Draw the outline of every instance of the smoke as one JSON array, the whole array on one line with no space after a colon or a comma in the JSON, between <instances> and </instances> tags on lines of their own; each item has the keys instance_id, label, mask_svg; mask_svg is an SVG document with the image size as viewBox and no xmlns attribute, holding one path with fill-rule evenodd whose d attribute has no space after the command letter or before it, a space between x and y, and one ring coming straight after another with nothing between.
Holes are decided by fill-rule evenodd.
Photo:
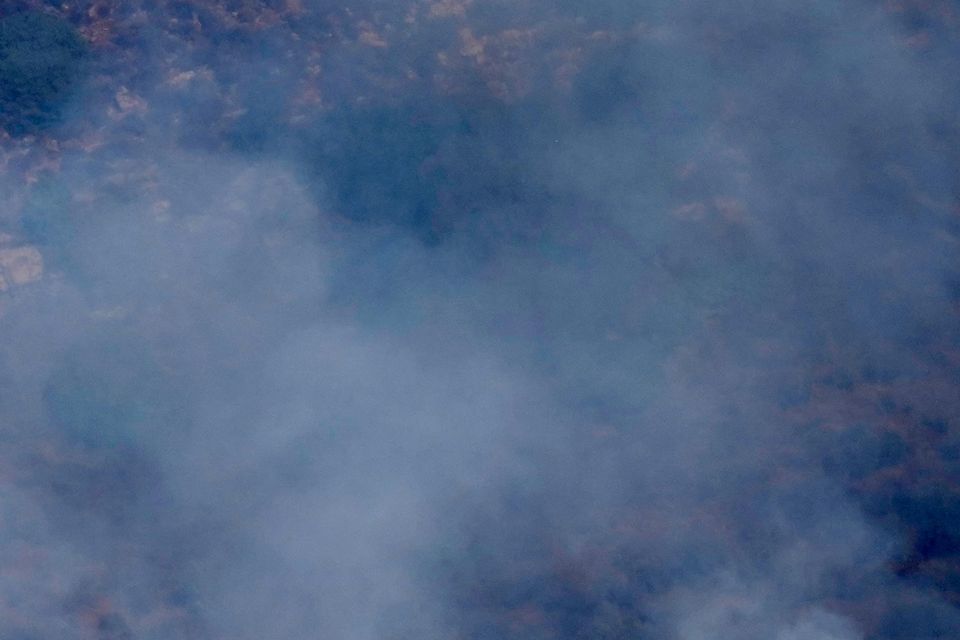
<instances>
[{"instance_id":1,"label":"smoke","mask_svg":"<svg viewBox=\"0 0 960 640\"><path fill-rule=\"evenodd\" d=\"M957 273L955 28L946 3L940 14L863 2L594 3L470 0L414 3L208 2L83 3L56 11L90 42L90 68L52 129L4 138L0 251L0 636L12 638L455 638L867 640L952 637L960 630L955 583L960 496L956 488Z\"/></svg>"}]
</instances>

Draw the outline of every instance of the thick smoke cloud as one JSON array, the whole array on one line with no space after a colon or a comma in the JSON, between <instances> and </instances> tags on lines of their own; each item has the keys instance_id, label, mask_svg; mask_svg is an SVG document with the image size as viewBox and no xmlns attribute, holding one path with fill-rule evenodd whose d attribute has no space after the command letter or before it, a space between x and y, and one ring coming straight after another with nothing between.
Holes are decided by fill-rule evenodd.
<instances>
[{"instance_id":1,"label":"thick smoke cloud","mask_svg":"<svg viewBox=\"0 0 960 640\"><path fill-rule=\"evenodd\" d=\"M956 22L949 4L888 6L870 2L415 2L143 2L24 3L0 14L43 11L73 25L89 44L81 78L38 132L8 131L3 140L0 231L0 637L21 639L422 638L863 640L945 638L959 635L958 294Z\"/></svg>"}]
</instances>

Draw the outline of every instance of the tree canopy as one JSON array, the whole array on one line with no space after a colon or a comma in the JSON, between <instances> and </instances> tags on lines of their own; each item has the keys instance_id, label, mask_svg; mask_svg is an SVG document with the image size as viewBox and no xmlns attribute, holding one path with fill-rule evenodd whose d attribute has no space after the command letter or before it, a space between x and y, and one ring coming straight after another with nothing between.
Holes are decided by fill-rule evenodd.
<instances>
[{"instance_id":1,"label":"tree canopy","mask_svg":"<svg viewBox=\"0 0 960 640\"><path fill-rule=\"evenodd\" d=\"M13 135L29 133L50 125L58 120L61 110L78 78L81 64L86 49L84 41L69 23L50 15L33 12L19 12L0 19L0 125Z\"/></svg>"}]
</instances>

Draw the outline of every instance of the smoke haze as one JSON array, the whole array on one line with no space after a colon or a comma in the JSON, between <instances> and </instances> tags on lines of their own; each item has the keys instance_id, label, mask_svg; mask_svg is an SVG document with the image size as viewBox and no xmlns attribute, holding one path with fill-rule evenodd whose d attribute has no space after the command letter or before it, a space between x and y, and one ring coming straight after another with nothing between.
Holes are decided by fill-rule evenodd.
<instances>
[{"instance_id":1,"label":"smoke haze","mask_svg":"<svg viewBox=\"0 0 960 640\"><path fill-rule=\"evenodd\" d=\"M960 10L953 2L554 1L86 0L70 4L12 0L0 5L0 195L0 637L13 639L172 639L878 640L960 638L960 220L958 211Z\"/></svg>"}]
</instances>

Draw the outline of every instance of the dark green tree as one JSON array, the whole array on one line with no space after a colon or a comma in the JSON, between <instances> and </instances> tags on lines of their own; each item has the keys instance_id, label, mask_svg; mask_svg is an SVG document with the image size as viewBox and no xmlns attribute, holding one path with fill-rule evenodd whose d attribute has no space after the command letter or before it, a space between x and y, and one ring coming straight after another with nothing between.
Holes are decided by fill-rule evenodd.
<instances>
[{"instance_id":1,"label":"dark green tree","mask_svg":"<svg viewBox=\"0 0 960 640\"><path fill-rule=\"evenodd\" d=\"M50 15L33 12L19 12L0 19L0 125L14 136L37 131L56 122L59 118L63 107L78 79L86 49L84 41L69 23Z\"/></svg>"}]
</instances>

